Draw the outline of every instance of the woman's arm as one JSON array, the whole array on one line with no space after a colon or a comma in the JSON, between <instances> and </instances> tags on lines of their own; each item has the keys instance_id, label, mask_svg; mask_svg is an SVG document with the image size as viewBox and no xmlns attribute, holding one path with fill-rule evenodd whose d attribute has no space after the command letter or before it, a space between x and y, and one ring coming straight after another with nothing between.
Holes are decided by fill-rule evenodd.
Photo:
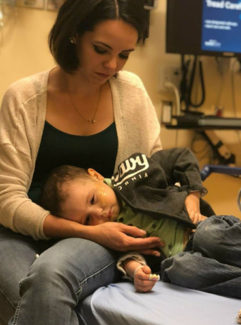
<instances>
[{"instance_id":1,"label":"woman's arm","mask_svg":"<svg viewBox=\"0 0 241 325\"><path fill-rule=\"evenodd\" d=\"M153 237L143 238L145 235L145 231L133 226L130 226L119 223L109 222L94 226L82 225L76 222L50 215L49 214L44 220L43 227L44 234L48 237L76 237L88 239L96 242L103 246L107 247L111 249L124 252L132 250L147 254L156 255L160 254L157 249L164 245L158 237Z\"/></svg>"},{"instance_id":2,"label":"woman's arm","mask_svg":"<svg viewBox=\"0 0 241 325\"><path fill-rule=\"evenodd\" d=\"M15 232L33 237L35 239L46 239L43 233L43 223L46 216L49 212L43 209L28 198L28 191L31 183L34 170L34 166L40 143L45 120L46 102L46 92L48 77L48 72L43 72L34 76L28 77L18 81L11 85L3 97L0 113L0 119L1 123L0 132L0 209L0 224L10 229Z\"/></svg>"}]
</instances>

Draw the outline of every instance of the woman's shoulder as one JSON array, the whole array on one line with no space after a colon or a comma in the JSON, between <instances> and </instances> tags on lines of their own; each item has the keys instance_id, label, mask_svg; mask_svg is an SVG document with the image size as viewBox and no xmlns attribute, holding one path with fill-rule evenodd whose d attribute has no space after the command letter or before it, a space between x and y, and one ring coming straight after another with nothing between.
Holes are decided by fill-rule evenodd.
<instances>
[{"instance_id":1,"label":"woman's shoulder","mask_svg":"<svg viewBox=\"0 0 241 325\"><path fill-rule=\"evenodd\" d=\"M143 90L144 86L143 83L141 79L138 75L134 73L129 71L123 70L124 71L119 71L116 79L117 81L118 82L124 85L137 87L138 88L142 88Z\"/></svg>"},{"instance_id":2,"label":"woman's shoulder","mask_svg":"<svg viewBox=\"0 0 241 325\"><path fill-rule=\"evenodd\" d=\"M49 70L47 70L20 79L12 83L8 88L4 96L4 99L9 99L14 98L18 101L23 102L34 96L35 96L44 92L47 90L47 84L49 72Z\"/></svg>"}]
</instances>

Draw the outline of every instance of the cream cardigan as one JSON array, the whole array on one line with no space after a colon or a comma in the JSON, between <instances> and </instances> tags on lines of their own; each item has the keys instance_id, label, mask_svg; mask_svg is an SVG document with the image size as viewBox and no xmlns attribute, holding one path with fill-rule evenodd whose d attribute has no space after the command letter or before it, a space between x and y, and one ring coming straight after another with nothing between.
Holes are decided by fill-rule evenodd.
<instances>
[{"instance_id":1,"label":"cream cardigan","mask_svg":"<svg viewBox=\"0 0 241 325\"><path fill-rule=\"evenodd\" d=\"M43 224L45 217L50 213L28 199L27 193L31 183L38 151L41 139L45 121L47 97L47 87L49 71L45 71L20 80L11 85L4 96L0 113L0 224L18 233L31 236L36 239L46 239L43 230ZM136 151L142 152L149 156L154 152L161 149L160 136L160 129L155 110L141 81L137 76L129 72L121 71L116 78L112 78L110 82L112 93L115 120L118 138L118 149L115 167L125 158Z\"/></svg>"}]
</instances>

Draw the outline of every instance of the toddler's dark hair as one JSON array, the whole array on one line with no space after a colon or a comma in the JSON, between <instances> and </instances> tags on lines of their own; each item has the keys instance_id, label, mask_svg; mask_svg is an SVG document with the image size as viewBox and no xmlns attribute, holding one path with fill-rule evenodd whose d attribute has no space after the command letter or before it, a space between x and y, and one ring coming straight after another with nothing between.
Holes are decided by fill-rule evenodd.
<instances>
[{"instance_id":1,"label":"toddler's dark hair","mask_svg":"<svg viewBox=\"0 0 241 325\"><path fill-rule=\"evenodd\" d=\"M68 165L62 165L52 170L50 174L45 183L42 192L40 201L40 205L47 210L49 210L52 215L61 216L61 204L66 200L68 196L67 192L63 190L63 185L77 178L80 178L84 180L90 179L89 175L85 169L74 166Z\"/></svg>"}]
</instances>

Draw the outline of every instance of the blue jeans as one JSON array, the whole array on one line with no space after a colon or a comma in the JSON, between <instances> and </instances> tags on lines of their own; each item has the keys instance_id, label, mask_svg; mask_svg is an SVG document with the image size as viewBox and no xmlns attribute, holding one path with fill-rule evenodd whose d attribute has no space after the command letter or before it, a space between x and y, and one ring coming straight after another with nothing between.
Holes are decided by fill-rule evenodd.
<instances>
[{"instance_id":1,"label":"blue jeans","mask_svg":"<svg viewBox=\"0 0 241 325\"><path fill-rule=\"evenodd\" d=\"M57 241L35 241L29 237L14 233L0 226L0 303L1 317L6 325L10 317L14 315L9 322L9 324L24 325L51 325L55 324L68 325L76 325L83 324L81 318L79 311L79 302L99 287L118 280L118 273L115 266L116 262L114 254L96 243L87 240L76 238L70 238Z\"/></svg>"},{"instance_id":2,"label":"blue jeans","mask_svg":"<svg viewBox=\"0 0 241 325\"><path fill-rule=\"evenodd\" d=\"M230 297L241 298L241 220L232 216L212 216L203 221L199 224L193 237L192 247L190 251L185 251L163 261L161 267L161 274L164 281L190 288Z\"/></svg>"}]
</instances>

